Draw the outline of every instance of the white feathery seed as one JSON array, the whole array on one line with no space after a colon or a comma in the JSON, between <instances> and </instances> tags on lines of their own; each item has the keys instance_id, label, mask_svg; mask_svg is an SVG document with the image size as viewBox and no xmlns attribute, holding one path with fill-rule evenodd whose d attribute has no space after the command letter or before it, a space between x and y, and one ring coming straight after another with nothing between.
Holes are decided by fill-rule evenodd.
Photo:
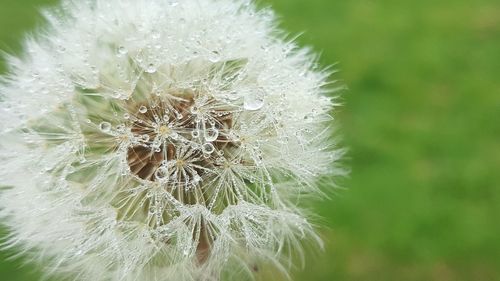
<instances>
[{"instance_id":1,"label":"white feathery seed","mask_svg":"<svg viewBox=\"0 0 500 281\"><path fill-rule=\"evenodd\" d=\"M299 48L276 28L275 17L269 9L256 9L252 2L240 0L64 0L59 8L45 11L48 27L34 38L26 40L23 58L8 57L9 72L0 82L0 216L11 232L5 244L46 265L46 273L71 277L75 280L132 280L183 281L227 280L228 276L251 277L262 263L272 263L285 272L305 241L321 242L298 205L297 198L320 194L318 178L343 173L336 163L343 153L332 140L333 100L327 96L329 73L318 68L309 50Z\"/></svg>"}]
</instances>

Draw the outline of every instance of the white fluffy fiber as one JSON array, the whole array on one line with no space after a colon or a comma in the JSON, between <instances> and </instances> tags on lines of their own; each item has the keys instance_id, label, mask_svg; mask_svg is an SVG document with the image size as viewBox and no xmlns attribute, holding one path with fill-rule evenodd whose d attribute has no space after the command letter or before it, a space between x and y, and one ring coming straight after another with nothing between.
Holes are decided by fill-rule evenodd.
<instances>
[{"instance_id":1,"label":"white fluffy fiber","mask_svg":"<svg viewBox=\"0 0 500 281\"><path fill-rule=\"evenodd\" d=\"M276 29L274 16L269 9L258 10L248 1L226 0L65 0L59 9L45 12L49 28L26 41L23 58L9 57L10 74L0 82L0 164L0 216L11 232L6 243L45 265L47 274L65 275L78 280L219 280L235 274L251 274L262 261L286 266L293 255L299 253L303 240L319 241L311 225L296 205L298 197L319 194L318 177L342 173L335 165L342 152L331 142L332 100L326 96L328 72L317 70L314 58L307 50L299 49ZM148 154L142 175L131 166L134 149ZM155 151L163 155L152 171L146 171ZM137 112L140 104L150 112L163 111L158 118ZM190 106L185 112L176 112L185 102Z\"/></svg>"}]
</instances>

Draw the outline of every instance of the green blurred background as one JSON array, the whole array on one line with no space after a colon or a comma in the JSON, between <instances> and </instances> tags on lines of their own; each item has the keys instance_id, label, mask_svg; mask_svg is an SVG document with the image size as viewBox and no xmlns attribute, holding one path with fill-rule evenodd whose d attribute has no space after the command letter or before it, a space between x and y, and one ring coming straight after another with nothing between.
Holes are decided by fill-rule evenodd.
<instances>
[{"instance_id":1,"label":"green blurred background","mask_svg":"<svg viewBox=\"0 0 500 281\"><path fill-rule=\"evenodd\" d=\"M323 229L322 234L327 242L326 251L320 254L310 254L305 269L294 273L295 280L393 280L397 281L416 280L500 280L500 162L500 2L496 0L307 0L260 0L261 5L271 4L280 16L282 26L292 33L306 32L299 39L300 45L311 45L322 54L321 63L326 66L339 62L335 67L341 71L334 77L350 88L342 93L344 105L339 114L345 144L351 148L346 162L352 169L351 177L341 183L348 189L337 192L333 199L316 205L317 212L322 216L328 229ZM0 0L0 49L17 53L24 34L42 22L36 7L57 1L45 0ZM0 253L0 280L19 281L40 280L34 267L20 267L21 263L6 260L11 253ZM280 280L268 273L261 280ZM0 62L0 73L6 70Z\"/></svg>"}]
</instances>

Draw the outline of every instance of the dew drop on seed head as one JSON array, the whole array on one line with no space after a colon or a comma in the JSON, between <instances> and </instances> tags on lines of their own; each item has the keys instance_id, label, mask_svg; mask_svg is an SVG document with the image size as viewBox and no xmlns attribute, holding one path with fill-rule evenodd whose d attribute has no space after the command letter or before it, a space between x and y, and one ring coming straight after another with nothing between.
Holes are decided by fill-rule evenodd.
<instances>
[{"instance_id":1,"label":"dew drop on seed head","mask_svg":"<svg viewBox=\"0 0 500 281\"><path fill-rule=\"evenodd\" d=\"M122 56L127 54L128 52L128 50L123 46L119 46L117 51L119 56Z\"/></svg>"},{"instance_id":2,"label":"dew drop on seed head","mask_svg":"<svg viewBox=\"0 0 500 281\"><path fill-rule=\"evenodd\" d=\"M204 136L206 141L210 142L214 141L218 138L219 134L219 131L215 128L209 128L205 130Z\"/></svg>"},{"instance_id":3,"label":"dew drop on seed head","mask_svg":"<svg viewBox=\"0 0 500 281\"><path fill-rule=\"evenodd\" d=\"M152 74L156 72L157 70L156 66L154 65L156 64L150 63L145 70L146 73Z\"/></svg>"},{"instance_id":4,"label":"dew drop on seed head","mask_svg":"<svg viewBox=\"0 0 500 281\"><path fill-rule=\"evenodd\" d=\"M220 61L221 56L219 52L214 50L215 51L210 52L209 57L209 61L214 63Z\"/></svg>"},{"instance_id":5,"label":"dew drop on seed head","mask_svg":"<svg viewBox=\"0 0 500 281\"><path fill-rule=\"evenodd\" d=\"M194 175L193 179L193 183L197 183L201 181L203 179L197 174L195 175Z\"/></svg>"},{"instance_id":6,"label":"dew drop on seed head","mask_svg":"<svg viewBox=\"0 0 500 281\"><path fill-rule=\"evenodd\" d=\"M212 143L206 143L202 145L202 150L204 154L212 154L215 150L215 148Z\"/></svg>"},{"instance_id":7,"label":"dew drop on seed head","mask_svg":"<svg viewBox=\"0 0 500 281\"><path fill-rule=\"evenodd\" d=\"M191 113L194 114L198 114L199 112L199 108L196 106L192 106L191 109Z\"/></svg>"},{"instance_id":8,"label":"dew drop on seed head","mask_svg":"<svg viewBox=\"0 0 500 281\"><path fill-rule=\"evenodd\" d=\"M111 124L108 122L101 122L99 125L100 130L104 132L109 132L111 128Z\"/></svg>"},{"instance_id":9,"label":"dew drop on seed head","mask_svg":"<svg viewBox=\"0 0 500 281\"><path fill-rule=\"evenodd\" d=\"M126 127L125 126L124 124L119 124L119 126L118 124L116 128L117 130L117 131L122 133L124 132Z\"/></svg>"},{"instance_id":10,"label":"dew drop on seed head","mask_svg":"<svg viewBox=\"0 0 500 281\"><path fill-rule=\"evenodd\" d=\"M148 110L146 106L142 105L139 109L139 112L143 114L147 112Z\"/></svg>"},{"instance_id":11,"label":"dew drop on seed head","mask_svg":"<svg viewBox=\"0 0 500 281\"><path fill-rule=\"evenodd\" d=\"M162 166L158 168L155 173L155 178L159 180L164 180L168 178L168 169L166 167Z\"/></svg>"},{"instance_id":12,"label":"dew drop on seed head","mask_svg":"<svg viewBox=\"0 0 500 281\"><path fill-rule=\"evenodd\" d=\"M199 136L199 131L197 130L193 130L192 129L191 134L193 138L198 138Z\"/></svg>"},{"instance_id":13,"label":"dew drop on seed head","mask_svg":"<svg viewBox=\"0 0 500 281\"><path fill-rule=\"evenodd\" d=\"M155 39L159 39L161 37L161 33L159 31L155 30L153 31L152 32L152 38Z\"/></svg>"},{"instance_id":14,"label":"dew drop on seed head","mask_svg":"<svg viewBox=\"0 0 500 281\"><path fill-rule=\"evenodd\" d=\"M250 93L244 97L244 106L243 104L244 109L252 111L261 109L263 107L264 103L264 99L262 94L260 93Z\"/></svg>"}]
</instances>

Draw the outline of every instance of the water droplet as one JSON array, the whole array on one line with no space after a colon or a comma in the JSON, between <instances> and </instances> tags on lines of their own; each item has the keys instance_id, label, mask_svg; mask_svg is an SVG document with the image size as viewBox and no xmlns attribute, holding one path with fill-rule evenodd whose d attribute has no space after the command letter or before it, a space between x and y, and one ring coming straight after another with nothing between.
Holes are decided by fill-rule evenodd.
<instances>
[{"instance_id":1,"label":"water droplet","mask_svg":"<svg viewBox=\"0 0 500 281\"><path fill-rule=\"evenodd\" d=\"M167 178L168 178L168 171L167 167L162 166L158 168L155 173L155 178L161 181Z\"/></svg>"},{"instance_id":2,"label":"water droplet","mask_svg":"<svg viewBox=\"0 0 500 281\"><path fill-rule=\"evenodd\" d=\"M258 90L260 91L250 93L244 97L244 103L243 107L247 110L258 110L262 108L264 104L264 94L262 90Z\"/></svg>"},{"instance_id":3,"label":"water droplet","mask_svg":"<svg viewBox=\"0 0 500 281\"><path fill-rule=\"evenodd\" d=\"M148 110L146 106L142 105L139 109L139 112L143 114L147 112Z\"/></svg>"},{"instance_id":4,"label":"water droplet","mask_svg":"<svg viewBox=\"0 0 500 281\"><path fill-rule=\"evenodd\" d=\"M217 165L223 165L225 162L225 158L223 157L218 157L215 162Z\"/></svg>"},{"instance_id":5,"label":"water droplet","mask_svg":"<svg viewBox=\"0 0 500 281\"><path fill-rule=\"evenodd\" d=\"M150 63L145 70L145 72L151 74L156 73L157 69L155 65L156 64Z\"/></svg>"},{"instance_id":6,"label":"water droplet","mask_svg":"<svg viewBox=\"0 0 500 281\"><path fill-rule=\"evenodd\" d=\"M143 134L141 137L141 138L144 142L148 142L150 140L150 136L146 134Z\"/></svg>"},{"instance_id":7,"label":"water droplet","mask_svg":"<svg viewBox=\"0 0 500 281\"><path fill-rule=\"evenodd\" d=\"M125 130L126 126L124 124L120 124L116 126L117 130L117 131L123 133Z\"/></svg>"},{"instance_id":8,"label":"water droplet","mask_svg":"<svg viewBox=\"0 0 500 281\"><path fill-rule=\"evenodd\" d=\"M104 132L109 132L111 128L111 124L108 122L101 122L99 126L100 130Z\"/></svg>"},{"instance_id":9,"label":"water droplet","mask_svg":"<svg viewBox=\"0 0 500 281\"><path fill-rule=\"evenodd\" d=\"M195 174L197 175L194 175L193 179L193 183L197 183L201 181L202 179L199 175Z\"/></svg>"},{"instance_id":10,"label":"water droplet","mask_svg":"<svg viewBox=\"0 0 500 281\"><path fill-rule=\"evenodd\" d=\"M128 50L123 46L119 46L117 51L119 56L122 56L127 54L128 52Z\"/></svg>"},{"instance_id":11,"label":"water droplet","mask_svg":"<svg viewBox=\"0 0 500 281\"><path fill-rule=\"evenodd\" d=\"M124 119L129 119L130 118L130 114L128 113L124 113L123 116Z\"/></svg>"},{"instance_id":12,"label":"water droplet","mask_svg":"<svg viewBox=\"0 0 500 281\"><path fill-rule=\"evenodd\" d=\"M191 113L194 114L198 114L199 110L200 109L196 106L192 106L191 109Z\"/></svg>"},{"instance_id":13,"label":"water droplet","mask_svg":"<svg viewBox=\"0 0 500 281\"><path fill-rule=\"evenodd\" d=\"M191 134L193 138L198 138L199 136L199 131L198 130L195 130L191 131Z\"/></svg>"},{"instance_id":14,"label":"water droplet","mask_svg":"<svg viewBox=\"0 0 500 281\"><path fill-rule=\"evenodd\" d=\"M215 150L215 148L213 144L211 143L206 143L202 145L202 150L204 154L212 154Z\"/></svg>"},{"instance_id":15,"label":"water droplet","mask_svg":"<svg viewBox=\"0 0 500 281\"><path fill-rule=\"evenodd\" d=\"M152 147L157 148L159 148L161 146L162 142L159 138L155 138L152 144Z\"/></svg>"},{"instance_id":16,"label":"water droplet","mask_svg":"<svg viewBox=\"0 0 500 281\"><path fill-rule=\"evenodd\" d=\"M112 95L113 98L117 98L118 99L122 97L122 92L118 90L116 91L114 91Z\"/></svg>"},{"instance_id":17,"label":"water droplet","mask_svg":"<svg viewBox=\"0 0 500 281\"><path fill-rule=\"evenodd\" d=\"M219 134L219 131L215 128L209 128L205 130L204 135L206 141L210 142L214 141L218 138Z\"/></svg>"},{"instance_id":18,"label":"water droplet","mask_svg":"<svg viewBox=\"0 0 500 281\"><path fill-rule=\"evenodd\" d=\"M159 39L161 37L161 33L159 31L155 30L152 32L152 38L155 39Z\"/></svg>"},{"instance_id":19,"label":"water droplet","mask_svg":"<svg viewBox=\"0 0 500 281\"><path fill-rule=\"evenodd\" d=\"M57 47L57 51L61 53L65 53L66 52L66 48L64 46L60 45Z\"/></svg>"},{"instance_id":20,"label":"water droplet","mask_svg":"<svg viewBox=\"0 0 500 281\"><path fill-rule=\"evenodd\" d=\"M209 61L210 61L214 63L219 61L221 56L219 52L215 50L211 52L210 51L209 57Z\"/></svg>"}]
</instances>

